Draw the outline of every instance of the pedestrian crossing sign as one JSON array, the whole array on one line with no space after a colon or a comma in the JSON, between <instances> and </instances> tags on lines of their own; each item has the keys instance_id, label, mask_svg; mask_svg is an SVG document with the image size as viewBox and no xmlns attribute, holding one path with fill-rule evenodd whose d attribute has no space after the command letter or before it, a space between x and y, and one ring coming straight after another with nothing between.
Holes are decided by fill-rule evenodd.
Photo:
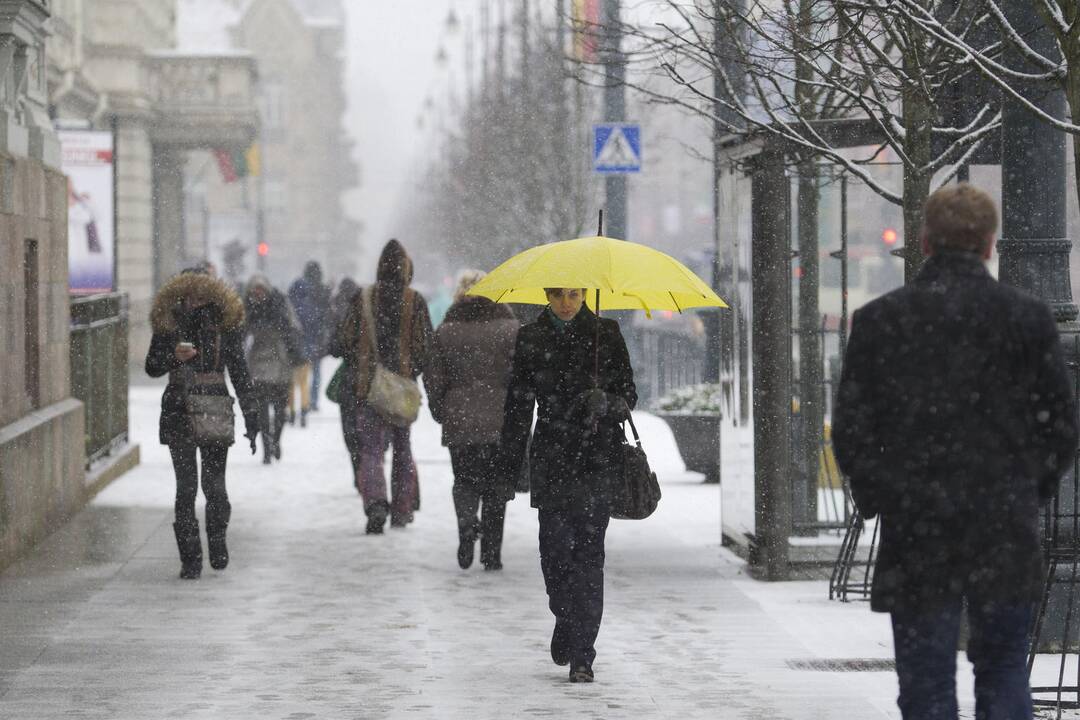
<instances>
[{"instance_id":1,"label":"pedestrian crossing sign","mask_svg":"<svg viewBox=\"0 0 1080 720\"><path fill-rule=\"evenodd\" d=\"M641 149L640 126L636 124L609 123L594 125L593 168L595 172L604 174L627 173L637 173L641 171Z\"/></svg>"}]
</instances>

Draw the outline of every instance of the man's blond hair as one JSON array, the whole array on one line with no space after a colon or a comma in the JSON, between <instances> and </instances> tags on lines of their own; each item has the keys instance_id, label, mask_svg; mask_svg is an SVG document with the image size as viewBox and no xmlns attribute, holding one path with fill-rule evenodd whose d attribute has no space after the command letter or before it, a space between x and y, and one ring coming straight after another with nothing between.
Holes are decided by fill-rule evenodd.
<instances>
[{"instance_id":1,"label":"man's blond hair","mask_svg":"<svg viewBox=\"0 0 1080 720\"><path fill-rule=\"evenodd\" d=\"M923 232L931 251L957 251L982 253L987 250L998 228L998 214L996 204L987 193L967 183L959 183L944 187L931 194L925 205L923 224Z\"/></svg>"}]
</instances>

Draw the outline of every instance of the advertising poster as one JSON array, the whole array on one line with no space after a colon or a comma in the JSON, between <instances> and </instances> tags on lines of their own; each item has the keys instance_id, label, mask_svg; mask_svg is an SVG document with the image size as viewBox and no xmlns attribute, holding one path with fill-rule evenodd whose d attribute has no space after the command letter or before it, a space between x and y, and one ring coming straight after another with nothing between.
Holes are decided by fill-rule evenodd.
<instances>
[{"instance_id":1,"label":"advertising poster","mask_svg":"<svg viewBox=\"0 0 1080 720\"><path fill-rule=\"evenodd\" d=\"M114 289L114 257L115 253L113 200L114 166L113 135L109 132L82 130L62 130L58 132L62 150L62 168L68 179L68 194L69 285L71 293L82 294L109 292Z\"/></svg>"}]
</instances>

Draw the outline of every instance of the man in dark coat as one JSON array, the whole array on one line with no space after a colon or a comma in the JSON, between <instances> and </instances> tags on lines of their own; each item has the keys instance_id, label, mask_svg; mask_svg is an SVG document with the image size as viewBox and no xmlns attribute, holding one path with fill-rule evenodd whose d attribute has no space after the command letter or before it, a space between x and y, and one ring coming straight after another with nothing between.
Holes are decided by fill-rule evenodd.
<instances>
[{"instance_id":1,"label":"man in dark coat","mask_svg":"<svg viewBox=\"0 0 1080 720\"><path fill-rule=\"evenodd\" d=\"M524 458L535 402L538 409L535 430L529 452L532 505L539 509L539 539L542 567L551 610L556 620L551 642L552 659L559 665L570 664L570 681L592 682L596 640L603 611L604 540L610 515L608 489L613 474L620 471L621 422L638 399L627 349L616 321L599 318L583 305L584 289L548 289L549 307L518 333L501 437L503 477L516 477Z\"/></svg>"},{"instance_id":2,"label":"man in dark coat","mask_svg":"<svg viewBox=\"0 0 1080 720\"><path fill-rule=\"evenodd\" d=\"M880 517L881 543L872 589L872 609L891 613L903 718L956 718L955 660L962 599L968 603L971 632L968 653L975 667L976 717L1031 719L1032 707L1025 662L1028 626L1044 579L1038 508L1055 494L1060 478L1072 462L1077 444L1076 408L1052 312L1043 302L995 281L983 264L991 256L998 219L993 201L979 190L962 183L938 190L927 202L921 242L927 261L913 282L862 307L855 314L834 419L836 460L850 481L855 503L866 518Z\"/></svg>"},{"instance_id":3,"label":"man in dark coat","mask_svg":"<svg viewBox=\"0 0 1080 720\"><path fill-rule=\"evenodd\" d=\"M303 359L310 368L310 396L306 384L309 380L303 366L297 374L296 383L301 384L301 413L302 423L308 410L317 411L321 378L320 361L326 354L331 321L331 291L322 281L322 269L316 261L309 261L305 266L302 277L293 282L288 291L288 298L299 319L302 333L302 349Z\"/></svg>"}]
</instances>

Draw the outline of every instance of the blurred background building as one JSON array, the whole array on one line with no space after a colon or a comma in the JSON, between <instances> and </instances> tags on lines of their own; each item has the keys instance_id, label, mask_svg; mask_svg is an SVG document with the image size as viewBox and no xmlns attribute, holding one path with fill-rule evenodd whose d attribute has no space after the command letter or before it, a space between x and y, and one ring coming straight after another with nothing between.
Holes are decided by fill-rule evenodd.
<instances>
[{"instance_id":1,"label":"blurred background building","mask_svg":"<svg viewBox=\"0 0 1080 720\"><path fill-rule=\"evenodd\" d=\"M126 292L130 306L131 360L139 364L149 340L148 311L155 289L185 267L209 259L219 273L238 284L260 269L281 285L299 274L305 260L316 259L341 274L353 272L360 228L342 212L341 195L359 181L342 122L345 102L343 48L344 11L338 0L54 0L48 49L48 111L59 127L112 132L115 156L115 289Z\"/></svg>"}]
</instances>

